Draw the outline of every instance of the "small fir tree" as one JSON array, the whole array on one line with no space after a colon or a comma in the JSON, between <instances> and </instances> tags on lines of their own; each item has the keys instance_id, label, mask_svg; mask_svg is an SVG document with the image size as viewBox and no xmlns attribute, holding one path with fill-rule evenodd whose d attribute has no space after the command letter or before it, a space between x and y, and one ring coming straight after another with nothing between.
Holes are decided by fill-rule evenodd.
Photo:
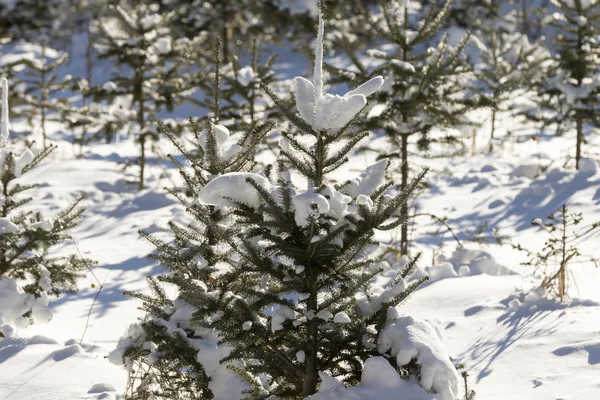
<instances>
[{"instance_id":1,"label":"small fir tree","mask_svg":"<svg viewBox=\"0 0 600 400\"><path fill-rule=\"evenodd\" d=\"M20 178L41 162L56 147L47 147L35 156L29 148L20 149L8 144L9 133L7 81L2 78L2 125L0 135L0 298L2 304L0 311L0 337L13 335L15 327L22 327L35 320L42 321L50 319L52 313L48 308L49 296L76 290L76 279L80 276L81 272L91 262L73 255L60 257L50 255L51 247L71 239L67 232L75 227L77 221L84 210L80 205L82 199L78 198L71 206L50 219L43 217L41 213L27 210L25 206L33 200L22 195L28 190L35 188L36 184L23 184L19 182Z\"/></svg>"},{"instance_id":2,"label":"small fir tree","mask_svg":"<svg viewBox=\"0 0 600 400\"><path fill-rule=\"evenodd\" d=\"M585 128L600 126L600 85L597 78L600 71L600 43L597 39L600 21L600 2L584 0L553 0L553 4L559 9L547 20L556 33L552 40L557 51L556 55L546 68L547 78L537 81L538 109L528 112L528 116L534 120L541 121L545 125L555 125L557 133L561 134L574 129L576 133L575 154L575 167L579 169L585 141Z\"/></svg>"},{"instance_id":3,"label":"small fir tree","mask_svg":"<svg viewBox=\"0 0 600 400\"><path fill-rule=\"evenodd\" d=\"M87 94L97 99L112 99L116 96L130 95L135 109L135 122L137 126L137 138L140 148L138 189L143 190L147 142L158 138L153 125L148 123L156 118L158 112L164 109L171 111L193 91L197 74L190 68L197 58L195 51L205 37L174 39L171 35L171 26L176 12L157 14L158 5L139 4L134 7L126 8L119 6L110 7L110 14L101 18L96 25L99 37L95 45L100 58L112 59L123 68L114 74L111 82L91 87Z\"/></svg>"},{"instance_id":4,"label":"small fir tree","mask_svg":"<svg viewBox=\"0 0 600 400\"><path fill-rule=\"evenodd\" d=\"M374 11L364 8L360 18L355 18L349 29L353 32L367 32L377 46L387 50L368 49L364 47L353 48L343 44L333 46L347 53L352 67L341 68L329 65L328 69L334 77L333 82L343 81L353 87L363 80L379 74L386 76L386 83L378 95L379 104L372 108L365 119L361 120L361 127L384 131L392 144L392 150L387 156L399 156L402 188L408 187L410 166L409 154L409 141L418 136L416 143L418 149L426 151L433 142L448 143L457 143L456 135L449 134L437 138L430 135L432 128L449 128L471 124L464 115L467 111L479 105L473 97L467 81L472 78L472 69L461 54L468 42L468 36L464 37L454 48L449 45L447 36L438 35L451 10L452 0L446 0L441 8L433 6L421 9L409 1L380 1L380 7ZM408 255L408 228L405 223L401 228L401 254ZM377 63L377 67L369 69L359 55L365 54L368 59ZM407 219L409 215L408 203L401 205L400 218Z\"/></svg>"},{"instance_id":5,"label":"small fir tree","mask_svg":"<svg viewBox=\"0 0 600 400\"><path fill-rule=\"evenodd\" d=\"M48 38L43 36L40 40L40 49L39 58L33 58L25 57L15 63L15 66L25 65L24 75L22 82L26 86L21 95L23 104L21 113L31 114L30 123L32 127L37 125L37 121L33 116L39 115L39 123L42 133L42 141L43 147L47 147L47 121L52 118L61 120L70 107L66 97L60 97L61 92L69 88L69 82L59 79L57 71L61 66L68 62L68 54L60 52L48 47Z\"/></svg>"},{"instance_id":6,"label":"small fir tree","mask_svg":"<svg viewBox=\"0 0 600 400\"><path fill-rule=\"evenodd\" d=\"M515 109L514 98L527 93L533 88L533 83L541 77L544 71L538 67L549 57L548 51L538 43L531 43L526 35L517 32L518 20L513 12L494 21L489 21L478 30L477 35L483 45L480 55L480 62L475 67L475 74L478 79L481 90L491 108L491 122L489 151L493 150L493 143L496 137L496 124L498 116Z\"/></svg>"},{"instance_id":7,"label":"small fir tree","mask_svg":"<svg viewBox=\"0 0 600 400\"><path fill-rule=\"evenodd\" d=\"M151 281L155 296L140 296L149 315L140 325L133 325L110 358L119 363L143 362L147 371L164 367L159 376L180 374L177 382L184 380L176 397L161 392L163 380L140 374L143 385L155 383L142 397L175 398L209 398L214 394L234 399L302 398L316 393L320 380L336 379L349 384L359 383L364 361L372 356L386 354L390 364L406 377L418 373L420 363L399 356L400 346L390 345L394 341L388 334L404 323L416 323L409 317L399 318L395 308L427 278L405 282L416 263L410 262L381 290L372 286L372 279L382 273L381 267L370 256L378 244L373 238L374 229L390 230L405 222L395 214L424 176L425 171L402 190L385 180L386 160L369 167L358 178L336 183L331 174L342 166L358 142L369 135L352 128L352 120L366 104L366 98L380 88L384 80L378 76L341 97L323 93L322 67L324 24L320 18L313 82L297 77L295 94L298 113L282 108L294 128L283 135L278 161L261 171L252 170L251 153L270 125L236 144L229 141L224 127L212 125L197 137L198 157L188 155L191 171L180 168L191 198L179 197L195 221L186 227L171 225L175 237L172 245L150 237L157 248L156 256L171 272L158 280L175 286L179 297L171 302L161 284ZM458 395L458 374L445 355L440 360L448 370L448 381L431 383L427 377L422 382L425 389L437 391L444 400ZM229 370L239 374L247 384L243 393L223 375ZM278 105L281 101L263 84L263 88Z\"/></svg>"}]
</instances>

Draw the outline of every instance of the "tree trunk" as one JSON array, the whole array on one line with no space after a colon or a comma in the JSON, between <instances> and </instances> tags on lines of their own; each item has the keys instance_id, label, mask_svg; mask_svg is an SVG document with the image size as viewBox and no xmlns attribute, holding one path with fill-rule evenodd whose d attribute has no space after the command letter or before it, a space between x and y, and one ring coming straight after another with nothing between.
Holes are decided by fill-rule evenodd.
<instances>
[{"instance_id":1,"label":"tree trunk","mask_svg":"<svg viewBox=\"0 0 600 400\"><path fill-rule=\"evenodd\" d=\"M403 191L408 185L408 176L409 172L408 159L408 135L403 134L401 137L401 157L402 161L401 170L401 186ZM408 202L406 201L401 205L400 216L405 222L401 225L401 255L408 255Z\"/></svg>"},{"instance_id":2,"label":"tree trunk","mask_svg":"<svg viewBox=\"0 0 600 400\"><path fill-rule=\"evenodd\" d=\"M495 135L496 115L496 109L492 110L491 123L491 131L489 148L489 152L492 152L493 150L493 143Z\"/></svg>"},{"instance_id":3,"label":"tree trunk","mask_svg":"<svg viewBox=\"0 0 600 400\"><path fill-rule=\"evenodd\" d=\"M529 0L522 0L522 34L527 36L529 34L528 23L528 14L527 1Z\"/></svg>"},{"instance_id":4,"label":"tree trunk","mask_svg":"<svg viewBox=\"0 0 600 400\"><path fill-rule=\"evenodd\" d=\"M138 120L140 132L140 137L139 139L141 148L139 162L140 169L138 189L139 191L143 190L144 186L144 181L145 163L146 159L145 150L146 133L144 132L145 126L144 104L143 91L143 71L138 71L138 78L136 87L138 87L139 92L137 93L138 99L139 109Z\"/></svg>"},{"instance_id":5,"label":"tree trunk","mask_svg":"<svg viewBox=\"0 0 600 400\"><path fill-rule=\"evenodd\" d=\"M46 105L48 94L46 87L46 41L44 40L42 44L42 52L41 56L43 61L43 67L41 71L41 85L40 100L41 123L43 139L43 147L46 148Z\"/></svg>"},{"instance_id":6,"label":"tree trunk","mask_svg":"<svg viewBox=\"0 0 600 400\"><path fill-rule=\"evenodd\" d=\"M307 333L305 369L303 380L303 397L306 397L316 393L318 374L317 366L318 348L318 329L319 321L317 317L308 320L307 325ZM307 310L317 311L317 293L313 292L307 300Z\"/></svg>"},{"instance_id":7,"label":"tree trunk","mask_svg":"<svg viewBox=\"0 0 600 400\"><path fill-rule=\"evenodd\" d=\"M576 154L575 158L576 162L576 169L579 170L579 166L581 158L581 149L583 141L583 126L581 118L578 118L576 122L577 124L577 129L576 150Z\"/></svg>"}]
</instances>

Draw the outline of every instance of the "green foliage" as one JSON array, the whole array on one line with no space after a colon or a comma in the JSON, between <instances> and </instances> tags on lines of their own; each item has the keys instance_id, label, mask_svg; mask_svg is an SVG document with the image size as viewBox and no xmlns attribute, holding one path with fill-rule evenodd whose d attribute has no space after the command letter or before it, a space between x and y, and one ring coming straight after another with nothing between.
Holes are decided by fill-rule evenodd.
<instances>
[{"instance_id":1,"label":"green foliage","mask_svg":"<svg viewBox=\"0 0 600 400\"><path fill-rule=\"evenodd\" d=\"M96 100L114 100L118 97L129 96L135 112L127 114L129 122L137 124L137 135L140 146L140 170L138 186L141 191L144 184L144 172L146 160L146 141L158 139L158 133L148 121L155 120L158 112L163 109L170 111L180 104L194 91L199 79L198 72L193 66L198 59L198 47L206 40L206 35L201 35L192 39L171 37L171 25L175 19L175 11L158 14L158 5L146 5L141 3L134 7L110 6L108 14L102 17L95 25L99 37L95 44L100 58L110 58L123 68L114 74L111 82L89 88L85 94ZM93 121L98 119L90 118L87 121Z\"/></svg>"},{"instance_id":2,"label":"green foliage","mask_svg":"<svg viewBox=\"0 0 600 400\"><path fill-rule=\"evenodd\" d=\"M600 109L600 87L595 83L600 69L600 44L597 40L598 28L600 21L600 3L588 3L577 0L556 0L555 4L560 11L545 19L556 33L552 41L556 49L556 56L545 65L541 65L548 78L536 81L537 96L537 109L531 110L527 114L532 120L541 122L545 126L554 126L559 134L576 129L575 165L578 170L583 151L582 147L585 141L585 127L600 127L599 113Z\"/></svg>"}]
</instances>

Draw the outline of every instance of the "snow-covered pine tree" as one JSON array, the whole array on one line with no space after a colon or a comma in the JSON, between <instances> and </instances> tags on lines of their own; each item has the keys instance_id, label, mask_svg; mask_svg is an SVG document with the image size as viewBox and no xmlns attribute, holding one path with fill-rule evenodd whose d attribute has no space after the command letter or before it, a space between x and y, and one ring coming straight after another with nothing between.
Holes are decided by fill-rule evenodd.
<instances>
[{"instance_id":1,"label":"snow-covered pine tree","mask_svg":"<svg viewBox=\"0 0 600 400\"><path fill-rule=\"evenodd\" d=\"M231 54L241 53L250 43L250 39L265 42L271 41L277 38L277 33L282 34L284 30L278 17L277 0L265 0L261 1L249 0L160 0L162 10L177 10L177 21L175 29L180 30L181 34L191 38L202 32L209 33L215 37L220 37L223 43L223 57L225 64L229 63Z\"/></svg>"},{"instance_id":2,"label":"snow-covered pine tree","mask_svg":"<svg viewBox=\"0 0 600 400\"><path fill-rule=\"evenodd\" d=\"M549 54L546 48L538 43L531 43L526 35L519 33L518 25L519 21L516 14L513 12L488 21L477 30L476 35L482 45L480 49L480 61L475 67L475 74L478 79L481 90L491 108L491 121L489 150L493 151L493 144L496 137L496 124L498 116L515 109L515 105L513 99L531 90L534 82L540 78L544 71L539 68L540 63L548 58Z\"/></svg>"},{"instance_id":3,"label":"snow-covered pine tree","mask_svg":"<svg viewBox=\"0 0 600 400\"><path fill-rule=\"evenodd\" d=\"M221 108L219 83L222 82L218 63L214 79L216 95L213 99L213 116L205 121L205 130L195 120L190 120L189 130L194 134L191 143L184 142L162 125L160 131L165 134L185 159L187 165L180 163L175 157L169 156L178 169L186 185L186 191L182 192L175 189L166 189L188 210L191 222L185 226L170 222L172 242L167 243L142 231L141 235L157 247L151 257L167 267L171 274L148 278L152 294L128 293L142 301L142 308L147 314L141 323L132 325L124 342L120 344L121 349L111 354L111 361L120 364L124 362L128 366L130 377L126 395L127 399L203 399L212 398L213 394L209 387L209 376L214 375L220 357L198 356L198 349L209 346L216 351L218 339L216 335L202 329L193 322L191 302L187 297L193 294L194 304L205 302L209 306L206 310L196 309L197 314L204 312L204 317L209 318L213 315L215 304L219 299L213 297L222 287L212 276L218 275L219 266L235 262L235 256L223 238L220 226L229 224L231 218L227 209L204 205L198 202L198 193L212 179L224 174L253 170L257 167L254 157L259 145L274 126L273 122L261 123L256 119L242 135L230 135L228 128L220 124ZM164 284L177 287L180 293L177 299L170 299L165 291ZM224 366L218 373L227 375Z\"/></svg>"},{"instance_id":4,"label":"snow-covered pine tree","mask_svg":"<svg viewBox=\"0 0 600 400\"><path fill-rule=\"evenodd\" d=\"M105 99L111 100L118 96L131 95L136 118L130 122L137 124L137 140L140 146L138 188L143 190L147 142L157 139L157 133L153 124L148 121L153 121L162 109L172 110L175 106L183 102L195 86L197 74L191 67L197 59L196 51L206 36L199 36L193 39L171 37L171 25L175 15L174 11L158 14L158 5L138 4L134 7L126 7L127 1L122 1L123 6L111 6L108 14L97 21L98 37L96 48L100 58L112 58L121 68L114 73L111 81L91 87L86 93L96 100Z\"/></svg>"},{"instance_id":5,"label":"snow-covered pine tree","mask_svg":"<svg viewBox=\"0 0 600 400\"><path fill-rule=\"evenodd\" d=\"M8 103L8 85L6 79L2 79L2 113L0 137L0 302L0 336L11 336L17 327L23 327L34 321L44 321L51 318L51 312L48 307L49 297L63 292L76 290L76 281L83 269L90 265L90 261L73 255L60 257L50 255L49 251L52 246L70 240L67 232L73 228L84 210L80 205L82 198L78 198L70 207L62 211L52 218L44 218L41 213L28 210L26 206L32 199L22 195L28 190L35 188L36 184L24 184L19 182L20 178L43 160L55 147L47 147L35 156L29 148L20 148L8 144L9 134Z\"/></svg>"},{"instance_id":6,"label":"snow-covered pine tree","mask_svg":"<svg viewBox=\"0 0 600 400\"><path fill-rule=\"evenodd\" d=\"M171 271L152 284L155 296L140 296L149 315L143 322L132 326L110 359L128 365L142 360L140 379L154 386L137 398L181 398L260 399L277 398L296 399L315 394L320 385L322 390L360 382L363 363L373 356L387 355L376 359L406 376L420 373L423 389L436 391L443 400L452 400L458 393L458 376L445 350L430 358L415 347L413 332L421 338L440 335L410 317L400 317L396 308L427 278L407 281L415 262L386 273L390 280L381 287L373 285L373 278L382 276L382 268L370 258L378 243L373 239L374 229L390 230L405 221L394 215L423 177L424 171L402 190L385 180L386 160L369 166L361 175L344 182L334 182L332 174L344 164L357 143L369 135L352 128L352 122L374 92L384 83L378 76L340 97L324 93L322 68L324 24L320 18L313 82L296 77L296 104L299 114L283 109L295 129L285 133L277 161L262 171L249 172L254 142L231 144L223 127L210 125L198 138L199 159L188 155L192 171L180 168L192 199L179 197L194 219L186 228L172 224L174 244L150 238L157 247L156 257ZM161 392L164 372L177 376L176 396ZM246 381L244 394L229 375L232 370ZM177 299L171 302L167 295L171 285L177 288ZM153 378L155 365L166 369ZM282 102L263 84L275 103ZM264 133L247 136L258 140ZM203 392L188 392L195 387Z\"/></svg>"},{"instance_id":7,"label":"snow-covered pine tree","mask_svg":"<svg viewBox=\"0 0 600 400\"><path fill-rule=\"evenodd\" d=\"M68 88L68 82L59 79L57 70L68 61L68 54L53 49L48 46L48 37L40 36L39 58L24 57L14 63L15 67L25 65L22 82L25 88L21 94L23 105L21 113L26 113L31 115L29 119L31 127L40 126L42 133L42 141L43 147L47 147L47 137L46 122L51 118L57 118L62 119L62 115L70 108L66 97L59 97L60 93ZM34 117L39 116L39 121Z\"/></svg>"},{"instance_id":8,"label":"snow-covered pine tree","mask_svg":"<svg viewBox=\"0 0 600 400\"><path fill-rule=\"evenodd\" d=\"M472 68L465 60L462 53L470 37L466 36L455 46L450 46L447 34L440 36L440 31L452 8L452 0L445 0L442 7L421 8L413 2L404 0L379 1L380 7L374 11L364 8L360 18L355 18L349 27L350 31L368 35L381 50L364 47L353 49L344 45L334 46L347 53L351 62L349 67L328 66L328 71L333 75L332 82L344 82L354 87L360 82L380 74L386 77L386 82L382 90L377 93L378 104L371 108L366 118L359 120L362 128L385 131L394 150L387 155L400 158L402 188L408 187L410 166L409 147L413 138L418 137L415 144L419 150L426 150L433 142L456 143L457 137L451 134L435 138L428 135L433 127L450 128L470 124L464 114L478 105L468 86L468 82L472 77ZM401 228L400 254L408 254L408 227L404 223ZM399 211L402 219L408 218L408 204L404 203ZM369 65L362 58L368 57ZM377 63L375 68L366 67Z\"/></svg>"},{"instance_id":9,"label":"snow-covered pine tree","mask_svg":"<svg viewBox=\"0 0 600 400\"><path fill-rule=\"evenodd\" d=\"M0 6L0 29L14 39L25 39L34 42L40 34L56 37L56 33L60 31L62 23L65 21L65 10L68 6L68 0L47 0L43 1L33 0L17 0L13 1L3 2Z\"/></svg>"},{"instance_id":10,"label":"snow-covered pine tree","mask_svg":"<svg viewBox=\"0 0 600 400\"><path fill-rule=\"evenodd\" d=\"M215 102L218 102L218 115L213 115L233 133L247 131L256 123L262 120L274 121L274 118L281 119L277 110L268 97L260 90L259 83L270 85L276 83L276 75L271 69L273 64L276 60L276 56L270 56L262 64L260 58L260 45L258 40L251 40L250 48L248 52L250 57L249 65L242 65L240 58L235 53L229 56L229 63L224 63L222 57L222 43L218 43L213 57L209 57L206 53L202 55L205 63L215 65L218 71L218 79L217 83L215 73L206 74L204 79L198 80L198 86L206 96L200 99L189 99L195 104L210 112L215 112ZM219 90L215 91L216 86Z\"/></svg>"},{"instance_id":11,"label":"snow-covered pine tree","mask_svg":"<svg viewBox=\"0 0 600 400\"><path fill-rule=\"evenodd\" d=\"M575 167L579 169L585 138L585 127L600 127L600 82L598 78L600 71L600 43L598 39L600 20L600 2L593 0L553 0L554 5L558 8L558 12L547 18L549 25L554 29L555 35L552 39L556 52L553 63L547 67L547 78L537 81L538 103L540 110L532 110L528 115L533 119L543 122L544 126L554 125L559 134L574 130L576 134L575 153Z\"/></svg>"}]
</instances>

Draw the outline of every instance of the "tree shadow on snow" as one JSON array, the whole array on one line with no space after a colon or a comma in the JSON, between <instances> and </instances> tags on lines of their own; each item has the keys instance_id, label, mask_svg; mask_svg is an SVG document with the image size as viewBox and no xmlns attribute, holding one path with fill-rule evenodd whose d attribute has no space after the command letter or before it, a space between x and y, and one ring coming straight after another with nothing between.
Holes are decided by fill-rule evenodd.
<instances>
[{"instance_id":1,"label":"tree shadow on snow","mask_svg":"<svg viewBox=\"0 0 600 400\"><path fill-rule=\"evenodd\" d=\"M564 313L558 308L551 309L544 307L539 308L523 307L516 310L510 309L507 305L513 297L512 296L500 302L506 306L506 312L497 318L497 324L492 332L480 338L466 351L459 358L463 360L469 359L468 363L471 368L480 368L477 378L477 383L493 372L492 365L503 353L520 341L531 338L553 334L561 323L560 319Z\"/></svg>"},{"instance_id":2,"label":"tree shadow on snow","mask_svg":"<svg viewBox=\"0 0 600 400\"><path fill-rule=\"evenodd\" d=\"M105 271L96 274L100 280L106 279L100 294L98 295L99 287L94 288L88 287L80 289L79 292L63 296L50 302L51 308L57 308L73 301L77 301L88 300L89 305L98 296L94 305L91 315L96 318L102 317L111 309L117 307L122 301L133 301L132 298L124 295L124 291L140 288L140 276L154 276L160 273L164 272L164 268L154 261L146 258L138 257L133 257L123 262L115 264L102 266ZM82 312L81 317L88 317L89 308ZM132 274L131 272L140 270L145 268L144 273Z\"/></svg>"},{"instance_id":3,"label":"tree shadow on snow","mask_svg":"<svg viewBox=\"0 0 600 400\"><path fill-rule=\"evenodd\" d=\"M25 349L27 346L34 345L54 345L59 344L54 340L41 335L37 335L30 338L22 338L14 337L4 338L0 338L0 364L1 364Z\"/></svg>"}]
</instances>

